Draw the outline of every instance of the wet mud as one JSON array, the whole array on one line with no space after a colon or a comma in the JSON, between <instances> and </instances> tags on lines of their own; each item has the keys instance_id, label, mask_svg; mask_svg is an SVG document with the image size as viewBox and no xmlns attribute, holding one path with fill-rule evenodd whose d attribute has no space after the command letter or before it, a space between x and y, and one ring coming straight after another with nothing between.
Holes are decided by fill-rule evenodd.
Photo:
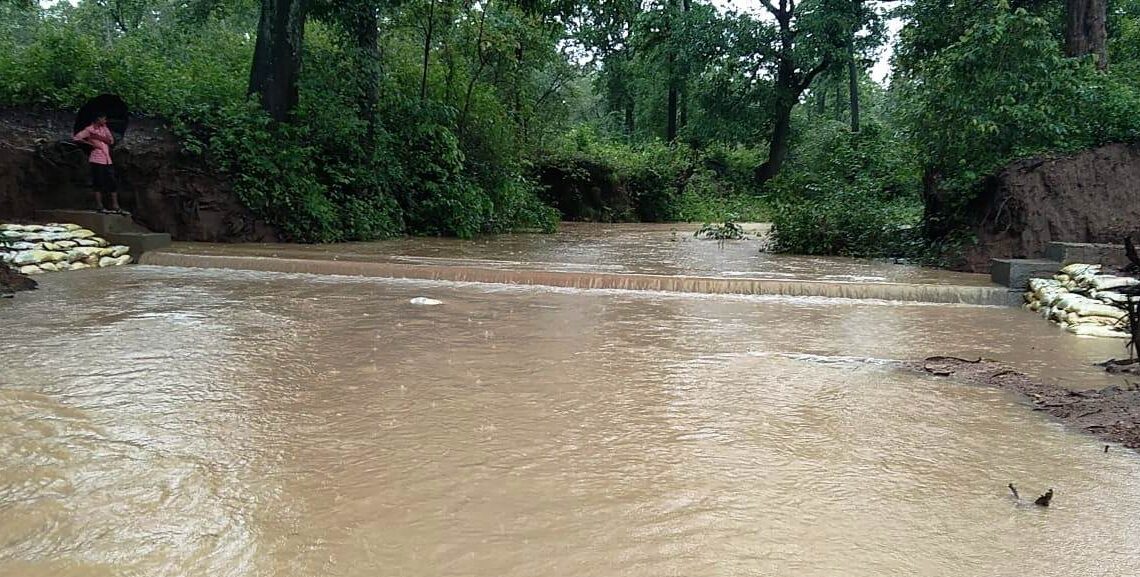
<instances>
[{"instance_id":1,"label":"wet mud","mask_svg":"<svg viewBox=\"0 0 1140 577\"><path fill-rule=\"evenodd\" d=\"M1040 381L997 361L986 359L971 360L954 357L930 357L920 362L908 363L911 368L938 376L1012 391L1023 395L1035 410L1046 413L1067 425L1093 435L1103 440L1140 451L1140 377L1134 382L1126 380L1124 384L1081 390Z\"/></svg>"}]
</instances>

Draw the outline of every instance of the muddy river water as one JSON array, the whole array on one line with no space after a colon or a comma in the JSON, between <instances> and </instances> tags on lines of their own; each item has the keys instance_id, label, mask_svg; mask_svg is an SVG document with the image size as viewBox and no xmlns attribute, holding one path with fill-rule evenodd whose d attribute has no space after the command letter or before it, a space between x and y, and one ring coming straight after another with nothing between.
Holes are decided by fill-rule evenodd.
<instances>
[{"instance_id":1,"label":"muddy river water","mask_svg":"<svg viewBox=\"0 0 1140 577\"><path fill-rule=\"evenodd\" d=\"M906 372L891 361L937 354L983 355L1008 362L1033 375L1096 386L1109 382L1087 363L1119 354L1120 343L1074 338L1021 309L833 299L602 291L138 266L42 276L42 288L0 304L0 576L699 576L774 575L819 576L1108 576L1140 574L1140 457L1063 428L1004 392ZM1056 489L1052 508L1015 506L1004 487L1013 480L1024 494ZM440 299L441 306L412 306L417 295Z\"/></svg>"}]
</instances>

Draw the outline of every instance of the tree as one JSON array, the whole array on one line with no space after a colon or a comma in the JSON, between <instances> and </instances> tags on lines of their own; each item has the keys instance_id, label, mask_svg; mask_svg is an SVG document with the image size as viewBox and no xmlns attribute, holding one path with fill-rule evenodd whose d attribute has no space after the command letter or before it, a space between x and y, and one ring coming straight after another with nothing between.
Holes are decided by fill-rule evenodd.
<instances>
[{"instance_id":1,"label":"tree","mask_svg":"<svg viewBox=\"0 0 1140 577\"><path fill-rule=\"evenodd\" d=\"M767 161L756 169L756 178L761 185L777 175L787 156L790 145L792 111L814 79L837 61L838 51L844 48L848 42L850 25L845 25L850 10L840 11L824 2L796 4L795 0L779 0L778 6L770 0L760 0L764 7L777 22L772 43L764 48L764 55L776 64L775 78L771 111L771 129Z\"/></svg>"},{"instance_id":2,"label":"tree","mask_svg":"<svg viewBox=\"0 0 1140 577\"><path fill-rule=\"evenodd\" d=\"M275 121L285 121L298 102L298 86L303 56L304 32L308 6L306 0L262 0L248 91L252 95L258 95L263 108Z\"/></svg>"},{"instance_id":3,"label":"tree","mask_svg":"<svg viewBox=\"0 0 1140 577\"><path fill-rule=\"evenodd\" d=\"M1079 57L1091 54L1095 55L1097 68L1103 70L1108 67L1107 36L1106 26L1107 18L1107 0L1066 0L1066 17L1065 42L1066 54L1071 57Z\"/></svg>"}]
</instances>

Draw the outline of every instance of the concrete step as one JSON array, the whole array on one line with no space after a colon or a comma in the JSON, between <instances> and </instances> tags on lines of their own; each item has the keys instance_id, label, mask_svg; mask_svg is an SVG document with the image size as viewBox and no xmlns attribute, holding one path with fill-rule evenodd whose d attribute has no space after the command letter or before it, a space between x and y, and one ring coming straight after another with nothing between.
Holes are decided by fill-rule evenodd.
<instances>
[{"instance_id":1,"label":"concrete step","mask_svg":"<svg viewBox=\"0 0 1140 577\"><path fill-rule=\"evenodd\" d=\"M42 210L35 213L36 221L43 223L53 222L60 223L72 223L82 226L103 236L109 233L144 233L150 231L135 223L130 216L114 214L105 214L94 211L78 210Z\"/></svg>"},{"instance_id":2,"label":"concrete step","mask_svg":"<svg viewBox=\"0 0 1140 577\"><path fill-rule=\"evenodd\" d=\"M130 247L130 253L136 262L144 252L171 246L171 236L166 233L154 233L134 222L130 216L114 214L105 214L94 211L76 210L42 210L35 213L37 221L44 223L52 222L77 224L91 230L111 243Z\"/></svg>"},{"instance_id":3,"label":"concrete step","mask_svg":"<svg viewBox=\"0 0 1140 577\"><path fill-rule=\"evenodd\" d=\"M1060 262L1065 265L1075 263L1090 264L1100 264L1110 266L1124 266L1128 264L1123 245L1067 242L1050 242L1046 251L1046 258L1052 260Z\"/></svg>"},{"instance_id":4,"label":"concrete step","mask_svg":"<svg viewBox=\"0 0 1140 577\"><path fill-rule=\"evenodd\" d=\"M1044 259L991 259L991 278L993 282L1010 288L1011 291L1025 291L1028 287L1028 279L1036 277L1049 278L1056 274L1063 265L1059 261Z\"/></svg>"},{"instance_id":5,"label":"concrete step","mask_svg":"<svg viewBox=\"0 0 1140 577\"><path fill-rule=\"evenodd\" d=\"M115 245L125 245L130 247L130 254L137 263L141 255L149 251L165 248L171 245L172 240L170 235L166 233L138 232L109 232L102 235L106 240Z\"/></svg>"}]
</instances>

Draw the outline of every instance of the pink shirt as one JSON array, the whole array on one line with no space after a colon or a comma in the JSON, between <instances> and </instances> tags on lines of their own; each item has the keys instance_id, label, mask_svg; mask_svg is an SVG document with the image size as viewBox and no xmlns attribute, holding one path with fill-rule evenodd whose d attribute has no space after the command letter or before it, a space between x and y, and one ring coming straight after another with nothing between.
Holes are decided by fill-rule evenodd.
<instances>
[{"instance_id":1,"label":"pink shirt","mask_svg":"<svg viewBox=\"0 0 1140 577\"><path fill-rule=\"evenodd\" d=\"M112 165L110 150L110 145L114 143L114 138L110 130L106 125L100 126L93 124L73 136L74 140L85 142L90 145L92 149L89 155L89 163L104 165Z\"/></svg>"}]
</instances>

